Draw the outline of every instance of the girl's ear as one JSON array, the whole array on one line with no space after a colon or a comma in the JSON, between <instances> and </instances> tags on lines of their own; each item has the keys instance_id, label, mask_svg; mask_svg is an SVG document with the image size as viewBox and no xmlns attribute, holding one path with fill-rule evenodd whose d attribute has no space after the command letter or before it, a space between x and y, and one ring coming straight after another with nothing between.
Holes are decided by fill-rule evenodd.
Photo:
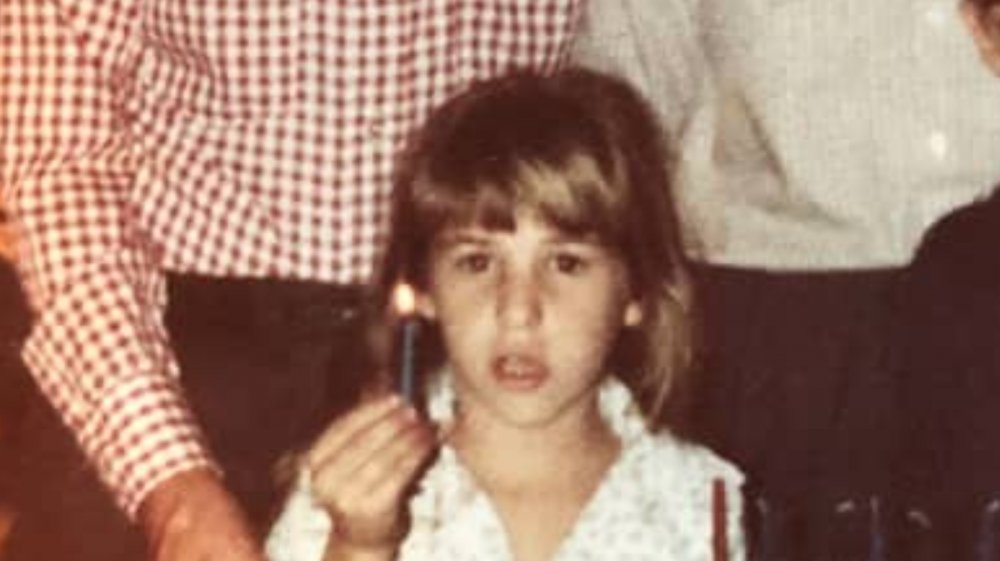
<instances>
[{"instance_id":1,"label":"girl's ear","mask_svg":"<svg viewBox=\"0 0 1000 561\"><path fill-rule=\"evenodd\" d=\"M964 0L960 7L963 20L973 39L985 64L996 74L1000 77L1000 6L996 5L989 7L980 7L968 0Z\"/></svg>"},{"instance_id":2,"label":"girl's ear","mask_svg":"<svg viewBox=\"0 0 1000 561\"><path fill-rule=\"evenodd\" d=\"M416 293L416 310L419 315L425 319L430 320L435 320L437 313L436 307L432 298L427 292L421 290Z\"/></svg>"},{"instance_id":3,"label":"girl's ear","mask_svg":"<svg viewBox=\"0 0 1000 561\"><path fill-rule=\"evenodd\" d=\"M623 318L623 323L625 327L637 327L641 322L644 315L642 306L638 300L633 299L629 301L624 311Z\"/></svg>"}]
</instances>

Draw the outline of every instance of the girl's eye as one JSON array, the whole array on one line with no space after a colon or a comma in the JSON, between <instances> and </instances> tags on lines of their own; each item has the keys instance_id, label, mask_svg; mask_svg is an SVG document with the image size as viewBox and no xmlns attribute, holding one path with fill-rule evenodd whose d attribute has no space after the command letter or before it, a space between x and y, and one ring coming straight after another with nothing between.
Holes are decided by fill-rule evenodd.
<instances>
[{"instance_id":1,"label":"girl's eye","mask_svg":"<svg viewBox=\"0 0 1000 561\"><path fill-rule=\"evenodd\" d=\"M557 271L564 274L571 275L580 274L586 269L588 264L586 260L581 256L569 253L561 253L554 256L553 261L554 266Z\"/></svg>"},{"instance_id":2,"label":"girl's eye","mask_svg":"<svg viewBox=\"0 0 1000 561\"><path fill-rule=\"evenodd\" d=\"M458 270L468 273L480 273L485 271L491 266L491 260L489 255L485 253L469 253L458 256L455 261L455 265Z\"/></svg>"}]
</instances>

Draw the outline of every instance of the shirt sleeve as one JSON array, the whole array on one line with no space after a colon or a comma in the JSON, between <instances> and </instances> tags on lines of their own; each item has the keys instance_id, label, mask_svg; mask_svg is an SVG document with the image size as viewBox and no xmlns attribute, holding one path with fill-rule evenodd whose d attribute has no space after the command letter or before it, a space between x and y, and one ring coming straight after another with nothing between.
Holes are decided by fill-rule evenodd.
<instances>
[{"instance_id":1,"label":"shirt sleeve","mask_svg":"<svg viewBox=\"0 0 1000 561\"><path fill-rule=\"evenodd\" d=\"M23 353L31 371L127 513L134 516L141 501L152 488L170 476L195 467L212 466L179 386L178 369L170 351L161 317L165 302L164 279L158 268L153 247L131 220L129 198L137 159L129 135L128 95L140 49L134 32L139 6L130 0L70 2L3 2L3 24L0 30L0 196L9 211L18 237L18 266L36 317Z\"/></svg>"},{"instance_id":2,"label":"shirt sleeve","mask_svg":"<svg viewBox=\"0 0 1000 561\"><path fill-rule=\"evenodd\" d=\"M327 513L313 501L310 492L310 482L308 472L303 470L300 474L276 521L270 530L265 545L266 555L273 561L321 561L332 533L332 523Z\"/></svg>"},{"instance_id":3,"label":"shirt sleeve","mask_svg":"<svg viewBox=\"0 0 1000 561\"><path fill-rule=\"evenodd\" d=\"M571 52L572 62L626 78L643 94L656 110L666 131L675 141L683 132L701 88L705 87L709 69L700 41L696 10L691 0L620 0L612 2L587 2Z\"/></svg>"}]
</instances>

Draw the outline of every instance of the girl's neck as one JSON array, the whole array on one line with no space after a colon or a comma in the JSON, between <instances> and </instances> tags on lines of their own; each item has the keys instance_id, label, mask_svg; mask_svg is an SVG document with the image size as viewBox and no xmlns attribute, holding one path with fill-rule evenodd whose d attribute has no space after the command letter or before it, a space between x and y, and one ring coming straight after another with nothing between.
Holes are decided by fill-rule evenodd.
<instances>
[{"instance_id":1,"label":"girl's neck","mask_svg":"<svg viewBox=\"0 0 1000 561\"><path fill-rule=\"evenodd\" d=\"M564 415L550 423L527 427L498 422L486 415L459 414L451 440L452 444L465 464L484 487L520 488L551 484L553 479L566 478L567 474L581 471L604 470L617 455L620 445L617 437L600 416L595 403L593 407Z\"/></svg>"},{"instance_id":2,"label":"girl's neck","mask_svg":"<svg viewBox=\"0 0 1000 561\"><path fill-rule=\"evenodd\" d=\"M542 426L520 427L500 422L491 415L459 414L452 443L480 488L487 494L505 529L512 558L523 561L551 560L574 527L619 453L620 442L594 408L590 411L572 412Z\"/></svg>"}]
</instances>

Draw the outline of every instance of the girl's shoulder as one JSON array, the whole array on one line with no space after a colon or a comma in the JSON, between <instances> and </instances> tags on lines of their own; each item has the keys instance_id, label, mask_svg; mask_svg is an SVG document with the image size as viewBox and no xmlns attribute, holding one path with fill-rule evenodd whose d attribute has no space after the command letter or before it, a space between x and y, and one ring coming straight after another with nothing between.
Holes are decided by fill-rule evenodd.
<instances>
[{"instance_id":1,"label":"girl's shoulder","mask_svg":"<svg viewBox=\"0 0 1000 561\"><path fill-rule=\"evenodd\" d=\"M744 479L742 472L734 465L701 444L681 439L666 430L655 434L651 434L639 451L634 462L634 469L652 483L655 489L687 489L700 494L714 485L716 481L721 481L729 489L737 490L742 486Z\"/></svg>"},{"instance_id":2,"label":"girl's shoulder","mask_svg":"<svg viewBox=\"0 0 1000 561\"><path fill-rule=\"evenodd\" d=\"M740 520L743 509L742 491L743 476L738 469L703 446L682 440L668 432L649 435L624 450L608 490L604 495L609 501L601 504L606 514L602 525L629 534L628 542L615 546L629 552L640 551L636 559L670 558L688 560L712 558L712 545L715 535L725 535L732 559L744 559L744 548Z\"/></svg>"},{"instance_id":3,"label":"girl's shoulder","mask_svg":"<svg viewBox=\"0 0 1000 561\"><path fill-rule=\"evenodd\" d=\"M599 400L602 416L623 443L622 468L638 481L645 481L656 488L669 488L673 484L694 489L710 488L714 480L720 479L735 490L741 486L744 478L738 468L699 443L679 437L668 429L651 432L629 390L614 378L610 378L602 385Z\"/></svg>"}]
</instances>

